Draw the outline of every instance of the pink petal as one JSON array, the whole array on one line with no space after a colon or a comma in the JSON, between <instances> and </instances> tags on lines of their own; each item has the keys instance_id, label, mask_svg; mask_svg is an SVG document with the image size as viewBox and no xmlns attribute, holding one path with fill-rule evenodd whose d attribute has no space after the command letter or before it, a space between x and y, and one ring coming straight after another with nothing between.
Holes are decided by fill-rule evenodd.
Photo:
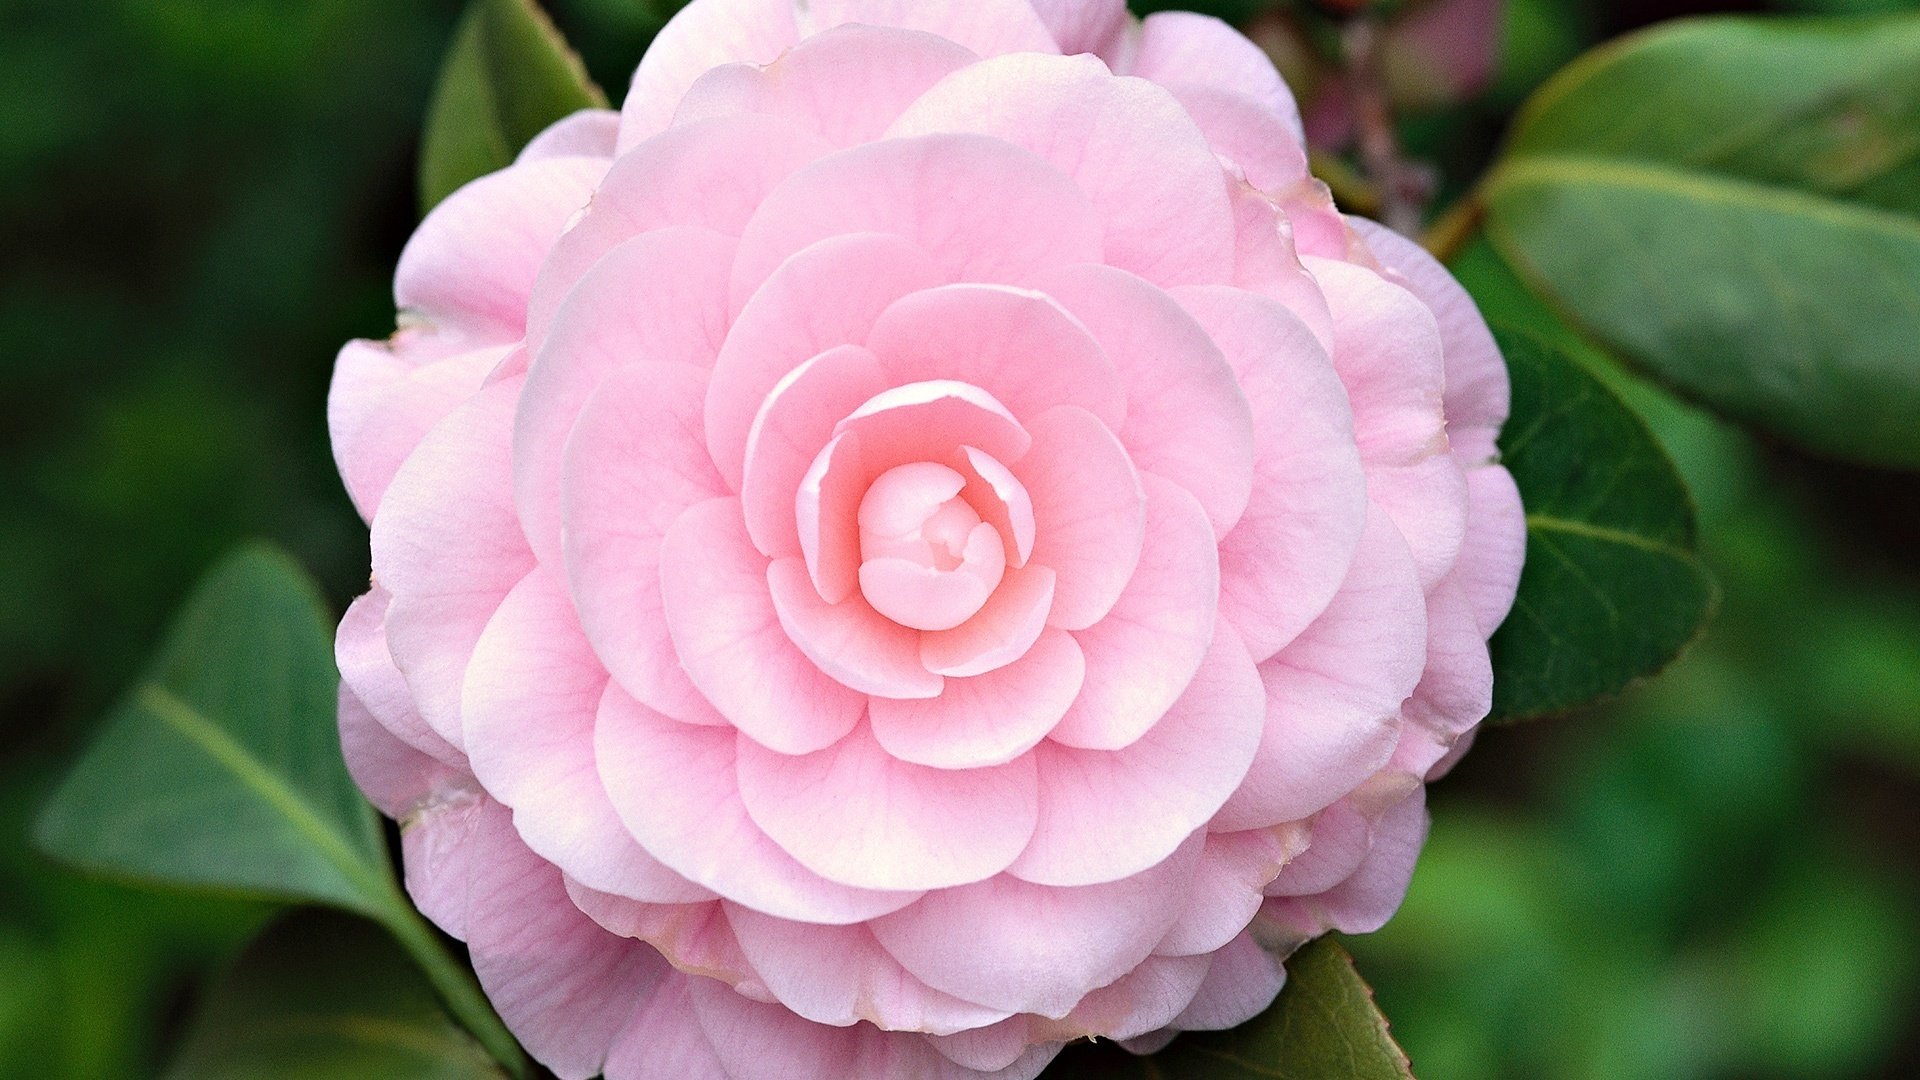
<instances>
[{"instance_id":1,"label":"pink petal","mask_svg":"<svg viewBox=\"0 0 1920 1080\"><path fill-rule=\"evenodd\" d=\"M693 1014L690 998L691 986L708 979L677 973L670 973L643 1002L617 1037L607 1056L604 1080L732 1080Z\"/></svg>"},{"instance_id":2,"label":"pink petal","mask_svg":"<svg viewBox=\"0 0 1920 1080\"><path fill-rule=\"evenodd\" d=\"M1085 667L1081 652L1069 634L1048 628L1020 657L983 675L948 679L939 696L918 702L876 697L869 706L874 738L887 752L904 761L943 769L970 769L1000 765L1017 758L1038 744L1066 711L1082 685Z\"/></svg>"},{"instance_id":3,"label":"pink petal","mask_svg":"<svg viewBox=\"0 0 1920 1080\"><path fill-rule=\"evenodd\" d=\"M801 553L817 592L830 604L845 600L857 590L862 559L857 511L876 472L866 464L863 441L855 431L832 437L803 476L793 499Z\"/></svg>"},{"instance_id":4,"label":"pink petal","mask_svg":"<svg viewBox=\"0 0 1920 1080\"><path fill-rule=\"evenodd\" d=\"M1350 225L1357 230L1380 260L1425 303L1437 319L1444 352L1445 378L1444 400L1449 438L1464 467L1490 461L1496 453L1494 441L1510 410L1510 385L1506 365L1479 309L1457 280L1420 245L1366 218L1349 218Z\"/></svg>"},{"instance_id":5,"label":"pink petal","mask_svg":"<svg viewBox=\"0 0 1920 1080\"><path fill-rule=\"evenodd\" d=\"M1214 151L1238 169L1253 187L1265 192L1282 191L1305 180L1309 175L1306 149L1288 118L1283 118L1244 93L1211 86L1175 83L1168 86L1204 134Z\"/></svg>"},{"instance_id":6,"label":"pink petal","mask_svg":"<svg viewBox=\"0 0 1920 1080\"><path fill-rule=\"evenodd\" d=\"M337 716L345 762L355 784L382 813L397 820L408 816L434 797L434 792L472 783L464 771L401 741L375 717L346 682L341 683Z\"/></svg>"},{"instance_id":7,"label":"pink petal","mask_svg":"<svg viewBox=\"0 0 1920 1080\"><path fill-rule=\"evenodd\" d=\"M793 0L699 0L684 7L658 33L639 64L623 105L618 151L623 154L668 127L682 98L699 77L714 67L735 62L768 64L800 39Z\"/></svg>"},{"instance_id":8,"label":"pink petal","mask_svg":"<svg viewBox=\"0 0 1920 1080\"><path fill-rule=\"evenodd\" d=\"M737 238L768 193L805 164L832 150L819 136L776 117L743 113L678 127L622 154L607 173L578 223L561 236L541 268L527 304L527 341L536 349L542 344L555 312L581 277L610 250L649 232L679 226L694 226Z\"/></svg>"},{"instance_id":9,"label":"pink petal","mask_svg":"<svg viewBox=\"0 0 1920 1080\"><path fill-rule=\"evenodd\" d=\"M1114 433L1090 412L1065 404L1034 417L1028 426L1034 440L1033 449L1012 467L1032 498L1036 524L1032 563L1055 570L1057 580L1049 624L1072 630L1083 630L1101 621L1113 608L1139 566L1148 512L1147 490Z\"/></svg>"},{"instance_id":10,"label":"pink petal","mask_svg":"<svg viewBox=\"0 0 1920 1080\"><path fill-rule=\"evenodd\" d=\"M1072 404L1087 410L1111 426L1118 427L1128 414L1125 392L1110 362L1083 326L1045 294L1002 285L956 284L908 294L889 306L874 325L867 343L895 383L953 380L982 389L1024 421L1055 405ZM1007 447L982 444L981 448L1011 465L1015 455Z\"/></svg>"},{"instance_id":11,"label":"pink petal","mask_svg":"<svg viewBox=\"0 0 1920 1080\"><path fill-rule=\"evenodd\" d=\"M809 359L841 346L864 342L878 317L898 298L945 280L929 256L908 240L883 234L861 234L829 238L788 258L741 309L716 363L706 405L706 439L715 465L736 489L743 471L751 429L760 410L784 379Z\"/></svg>"},{"instance_id":12,"label":"pink petal","mask_svg":"<svg viewBox=\"0 0 1920 1080\"><path fill-rule=\"evenodd\" d=\"M431 728L419 714L412 692L394 663L387 640L385 618L391 595L377 585L350 604L339 626L335 644L336 663L340 671L343 689L373 720L413 750L465 771L467 763L464 756Z\"/></svg>"},{"instance_id":13,"label":"pink petal","mask_svg":"<svg viewBox=\"0 0 1920 1080\"><path fill-rule=\"evenodd\" d=\"M1190 12L1158 12L1143 20L1136 47L1124 72L1167 85L1187 83L1216 88L1250 96L1287 125L1297 145L1304 146L1306 141L1293 95L1265 52L1237 30L1219 19Z\"/></svg>"},{"instance_id":14,"label":"pink petal","mask_svg":"<svg viewBox=\"0 0 1920 1080\"><path fill-rule=\"evenodd\" d=\"M1352 875L1365 858L1370 847L1374 821L1360 811L1354 798L1340 800L1316 814L1312 820L1306 850L1288 862L1278 876L1267 885L1265 892L1272 897L1309 896L1327 891Z\"/></svg>"},{"instance_id":15,"label":"pink petal","mask_svg":"<svg viewBox=\"0 0 1920 1080\"><path fill-rule=\"evenodd\" d=\"M1007 1011L1062 1018L1091 991L1115 981L1144 961L1172 923L1201 847L1197 837L1135 875L1105 883L1066 889L1037 885L1004 875L966 886L930 893L915 904L871 923L881 944L926 984L960 998Z\"/></svg>"},{"instance_id":16,"label":"pink petal","mask_svg":"<svg viewBox=\"0 0 1920 1080\"><path fill-rule=\"evenodd\" d=\"M855 145L877 139L905 108L946 75L979 59L971 50L943 37L881 25L842 26L810 37L763 68L749 64L731 64L711 70L694 83L675 115L676 125L739 112L770 113L818 133L837 148Z\"/></svg>"},{"instance_id":17,"label":"pink petal","mask_svg":"<svg viewBox=\"0 0 1920 1080\"><path fill-rule=\"evenodd\" d=\"M1520 495L1511 474L1501 466L1473 468L1467 474L1469 506L1468 531L1453 572L1470 596L1483 633L1489 637L1504 621L1512 605L1525 557L1527 525Z\"/></svg>"},{"instance_id":18,"label":"pink petal","mask_svg":"<svg viewBox=\"0 0 1920 1080\"><path fill-rule=\"evenodd\" d=\"M1307 897L1278 897L1268 901L1262 917L1316 934L1328 928L1346 933L1370 933L1384 925L1403 901L1430 822L1425 806L1425 786L1416 784L1409 795L1389 809L1374 828L1370 849L1356 872L1326 893Z\"/></svg>"},{"instance_id":19,"label":"pink petal","mask_svg":"<svg viewBox=\"0 0 1920 1080\"><path fill-rule=\"evenodd\" d=\"M1310 328L1318 342L1329 354L1333 346L1332 319L1327 300L1313 276L1306 270L1295 244L1294 229L1279 206L1270 197L1237 179L1228 185L1236 222L1236 260L1232 284L1279 301Z\"/></svg>"},{"instance_id":20,"label":"pink petal","mask_svg":"<svg viewBox=\"0 0 1920 1080\"><path fill-rule=\"evenodd\" d=\"M758 549L772 559L800 553L794 513L794 496L819 451L833 436L838 422L886 387L885 377L872 354L859 346L847 345L825 351L792 370L773 387L752 426L747 443L741 497L748 530Z\"/></svg>"},{"instance_id":21,"label":"pink petal","mask_svg":"<svg viewBox=\"0 0 1920 1080\"><path fill-rule=\"evenodd\" d=\"M514 832L505 809L489 801L468 812L434 816L414 826L418 829L455 829L442 846L459 848L460 858L446 870L463 872L466 904L462 929L477 975L492 1005L531 1055L564 1080L582 1080L600 1073L616 1033L670 970L651 948L621 942L581 914L568 899L559 871L530 852Z\"/></svg>"},{"instance_id":22,"label":"pink petal","mask_svg":"<svg viewBox=\"0 0 1920 1080\"><path fill-rule=\"evenodd\" d=\"M994 525L1006 542L1008 566L1017 568L1025 565L1031 554L1036 526L1030 497L1021 483L1003 463L974 446L963 446L948 462L967 479L962 495L984 519Z\"/></svg>"},{"instance_id":23,"label":"pink petal","mask_svg":"<svg viewBox=\"0 0 1920 1080\"><path fill-rule=\"evenodd\" d=\"M1051 266L1102 260L1101 225L1075 183L1042 159L1004 141L971 134L935 134L920 138L892 138L840 151L802 168L767 196L744 233L732 291L737 304L745 302L785 260L824 238L863 232L888 233L917 243L951 279L1018 283Z\"/></svg>"},{"instance_id":24,"label":"pink petal","mask_svg":"<svg viewBox=\"0 0 1920 1080\"><path fill-rule=\"evenodd\" d=\"M1250 933L1243 933L1214 955L1207 976L1190 1003L1172 1022L1172 1026L1185 1030L1224 1030L1244 1023L1263 1012L1275 1001L1285 982L1286 974L1278 960L1258 944Z\"/></svg>"},{"instance_id":25,"label":"pink petal","mask_svg":"<svg viewBox=\"0 0 1920 1080\"><path fill-rule=\"evenodd\" d=\"M974 445L996 460L1016 460L1025 454L1032 441L1007 407L988 390L966 381L942 378L917 381L901 369L908 366L896 355L875 356L892 386L864 402L837 424L834 432L858 431L868 449L871 465L880 470L911 462L941 460L964 446Z\"/></svg>"},{"instance_id":26,"label":"pink petal","mask_svg":"<svg viewBox=\"0 0 1920 1080\"><path fill-rule=\"evenodd\" d=\"M831 745L855 727L865 709L865 697L828 677L792 643L781 625L767 585L767 561L748 541L737 500L720 497L685 510L668 531L661 552L662 601L675 652L693 683L712 704L750 738L781 754L805 754Z\"/></svg>"},{"instance_id":27,"label":"pink petal","mask_svg":"<svg viewBox=\"0 0 1920 1080\"><path fill-rule=\"evenodd\" d=\"M1108 267L1078 266L1055 272L1041 282L1046 292L1087 326L1113 364L1126 388L1128 407L1124 424L1115 429L1136 467L1179 483L1200 501L1218 535L1226 535L1247 505L1253 482L1254 434L1249 406L1233 371L1205 329L1164 291L1131 274Z\"/></svg>"},{"instance_id":28,"label":"pink petal","mask_svg":"<svg viewBox=\"0 0 1920 1080\"><path fill-rule=\"evenodd\" d=\"M920 635L920 658L927 669L948 676L966 677L984 675L1012 663L1024 656L1046 629L1046 619L1052 608L1056 577L1051 568L1032 566L1007 570L999 587L972 619L953 629Z\"/></svg>"},{"instance_id":29,"label":"pink petal","mask_svg":"<svg viewBox=\"0 0 1920 1080\"><path fill-rule=\"evenodd\" d=\"M578 157L613 159L621 119L616 111L605 109L586 109L571 114L553 123L527 143L517 156L516 163L522 164L555 158Z\"/></svg>"},{"instance_id":30,"label":"pink petal","mask_svg":"<svg viewBox=\"0 0 1920 1080\"><path fill-rule=\"evenodd\" d=\"M1135 743L1118 751L1082 750L1048 740L1033 752L1041 780L1040 818L1032 841L1009 871L1020 878L1046 885L1075 885L1117 880L1159 863L1203 826L1241 783L1258 747L1265 703L1258 673L1230 625L1222 622L1216 629L1211 650L1187 690L1163 718Z\"/></svg>"},{"instance_id":31,"label":"pink petal","mask_svg":"<svg viewBox=\"0 0 1920 1080\"><path fill-rule=\"evenodd\" d=\"M1405 542L1383 512L1374 512L1344 584L1324 613L1278 655L1261 665L1268 710L1259 752L1247 777L1216 819L1216 827L1227 830L1263 828L1308 816L1350 792L1386 763L1399 737L1398 710L1417 684L1427 658L1426 600Z\"/></svg>"},{"instance_id":32,"label":"pink petal","mask_svg":"<svg viewBox=\"0 0 1920 1080\"><path fill-rule=\"evenodd\" d=\"M1053 52L1056 48L1054 40L1026 0L972 0L963 4L929 4L919 0L808 0L800 17L803 32L817 33L848 23L913 30L949 39L983 57L1018 52Z\"/></svg>"},{"instance_id":33,"label":"pink petal","mask_svg":"<svg viewBox=\"0 0 1920 1080\"><path fill-rule=\"evenodd\" d=\"M1118 47L1131 22L1124 0L1029 0L1032 6L1048 29L1063 54L1093 53L1107 57Z\"/></svg>"},{"instance_id":34,"label":"pink petal","mask_svg":"<svg viewBox=\"0 0 1920 1080\"><path fill-rule=\"evenodd\" d=\"M1425 668L1418 684L1401 711L1409 729L1396 750L1392 765L1423 777L1464 735L1489 714L1492 702L1493 674L1485 636L1474 612L1470 596L1457 578L1450 576L1435 587L1427 596L1428 643ZM1428 746L1413 741L1418 733L1427 735Z\"/></svg>"},{"instance_id":35,"label":"pink petal","mask_svg":"<svg viewBox=\"0 0 1920 1080\"><path fill-rule=\"evenodd\" d=\"M737 991L765 1001L773 1000L741 948L720 901L679 904L644 903L625 897L595 891L570 878L566 879L568 894L575 906L610 933L648 943L682 973L723 982Z\"/></svg>"},{"instance_id":36,"label":"pink petal","mask_svg":"<svg viewBox=\"0 0 1920 1080\"><path fill-rule=\"evenodd\" d=\"M503 345L437 355L445 347L435 341L418 348L422 335L417 331L402 331L389 342L353 341L343 348L336 363L328 400L328 417L334 456L343 481L363 519L372 518L391 479L427 432L480 389L487 375L512 347Z\"/></svg>"},{"instance_id":37,"label":"pink petal","mask_svg":"<svg viewBox=\"0 0 1920 1080\"><path fill-rule=\"evenodd\" d=\"M463 713L474 772L493 796L512 808L515 827L531 849L590 887L656 903L688 903L713 897L660 865L641 849L618 819L599 776L593 752L593 725L608 680L581 631L563 582L554 571L542 568L529 575L507 596L477 643L464 688Z\"/></svg>"},{"instance_id":38,"label":"pink petal","mask_svg":"<svg viewBox=\"0 0 1920 1080\"><path fill-rule=\"evenodd\" d=\"M1373 465L1368 468L1368 496L1376 505L1386 510L1407 541L1424 585L1431 587L1450 571L1462 550L1469 523L1469 495L1466 478L1455 456L1440 452L1409 465Z\"/></svg>"},{"instance_id":39,"label":"pink petal","mask_svg":"<svg viewBox=\"0 0 1920 1080\"><path fill-rule=\"evenodd\" d=\"M1116 604L1099 623L1074 634L1086 657L1087 673L1083 692L1051 736L1054 742L1094 750L1116 750L1134 743L1160 720L1187 691L1208 652L1214 634L1220 579L1213 535L1197 502L1182 489L1149 473L1147 480L1146 528L1139 563Z\"/></svg>"},{"instance_id":40,"label":"pink petal","mask_svg":"<svg viewBox=\"0 0 1920 1080\"><path fill-rule=\"evenodd\" d=\"M889 1030L948 1034L1006 1020L1008 1013L985 1008L932 989L903 969L900 962L882 948L867 925L832 927L795 923L729 904L724 907L745 954L781 1004L812 1022L843 1027L864 1021Z\"/></svg>"},{"instance_id":41,"label":"pink petal","mask_svg":"<svg viewBox=\"0 0 1920 1080\"><path fill-rule=\"evenodd\" d=\"M1251 403L1255 420L1255 483L1247 511L1221 544L1221 608L1245 637L1254 656L1263 659L1285 645L1322 611L1342 581L1365 526L1367 490L1344 386L1308 328L1278 303L1245 290L1218 287L1178 291L1177 297L1220 344Z\"/></svg>"},{"instance_id":42,"label":"pink petal","mask_svg":"<svg viewBox=\"0 0 1920 1080\"><path fill-rule=\"evenodd\" d=\"M1166 89L1144 79L1117 79L1093 56L1057 57L1029 53L988 59L951 75L910 107L888 133L899 137L944 132L972 132L993 136L1039 155L1073 178L1097 212L1105 233L1105 258L1070 261L1103 262L1138 274L1160 285L1225 281L1232 270L1233 224L1220 163L1187 113Z\"/></svg>"},{"instance_id":43,"label":"pink petal","mask_svg":"<svg viewBox=\"0 0 1920 1080\"><path fill-rule=\"evenodd\" d=\"M940 632L955 629L979 613L995 590L1004 571L1003 543L991 526L981 522L968 537L965 559L958 571L945 571L902 558L884 557L866 560L858 570L862 594L886 617L914 630Z\"/></svg>"},{"instance_id":44,"label":"pink petal","mask_svg":"<svg viewBox=\"0 0 1920 1080\"><path fill-rule=\"evenodd\" d=\"M767 836L748 816L736 777L738 734L721 729L683 724L648 709L614 686L609 689L596 722L595 748L602 779L623 821L647 852L682 875L738 903L778 917L812 923L847 924L860 922L912 903L919 893L867 891L828 880L805 869Z\"/></svg>"},{"instance_id":45,"label":"pink petal","mask_svg":"<svg viewBox=\"0 0 1920 1080\"><path fill-rule=\"evenodd\" d=\"M375 578L393 595L386 621L389 646L426 722L450 745L461 747L460 687L474 643L503 596L534 566L512 506L509 452L513 405L520 390L519 379L487 387L432 430L397 474L372 524L372 565Z\"/></svg>"},{"instance_id":46,"label":"pink petal","mask_svg":"<svg viewBox=\"0 0 1920 1080\"><path fill-rule=\"evenodd\" d=\"M647 234L610 251L574 288L530 368L514 430L515 495L525 533L543 562L557 562L560 554L562 469L567 441L588 398L615 369L634 364L671 364L710 369L727 329L725 286L735 242L717 233L697 227L675 227Z\"/></svg>"},{"instance_id":47,"label":"pink petal","mask_svg":"<svg viewBox=\"0 0 1920 1080\"><path fill-rule=\"evenodd\" d=\"M840 683L859 692L893 698L932 698L942 693L943 677L927 670L920 662L918 633L879 614L857 593L833 605L824 601L811 582L804 561L791 557L774 561L768 569L768 583L775 611L792 642L822 671Z\"/></svg>"},{"instance_id":48,"label":"pink petal","mask_svg":"<svg viewBox=\"0 0 1920 1080\"><path fill-rule=\"evenodd\" d=\"M997 767L944 771L901 761L889 755L863 726L830 748L798 757L779 754L743 737L739 750L739 793L755 823L804 866L831 880L862 888L901 890L934 889L981 880L1003 870L1020 852L1033 832L1038 796L1033 762L1025 757Z\"/></svg>"},{"instance_id":49,"label":"pink petal","mask_svg":"<svg viewBox=\"0 0 1920 1080\"><path fill-rule=\"evenodd\" d=\"M1175 957L1151 956L1118 980L1089 994L1059 1026L1061 1035L1108 1035L1132 1049L1132 1041L1167 1026L1191 1001L1205 980L1212 958L1207 956Z\"/></svg>"},{"instance_id":50,"label":"pink petal","mask_svg":"<svg viewBox=\"0 0 1920 1080\"><path fill-rule=\"evenodd\" d=\"M1204 955L1223 948L1246 929L1265 899L1263 890L1306 846L1309 832L1303 826L1291 825L1279 828L1233 832L1211 832L1206 836L1204 853L1192 876L1191 886L1179 919L1155 949L1156 955Z\"/></svg>"},{"instance_id":51,"label":"pink petal","mask_svg":"<svg viewBox=\"0 0 1920 1080\"><path fill-rule=\"evenodd\" d=\"M1413 464L1445 449L1443 394L1445 381L1439 327L1431 311L1410 292L1362 266L1314 258L1307 261L1309 268L1321 281L1334 315L1334 365L1349 393L1361 455L1366 464Z\"/></svg>"},{"instance_id":52,"label":"pink petal","mask_svg":"<svg viewBox=\"0 0 1920 1080\"><path fill-rule=\"evenodd\" d=\"M705 375L685 364L636 364L611 372L579 413L563 467L561 494L566 571L581 624L599 659L630 692L672 716L695 723L711 717L711 708L683 671L672 646L662 587L663 545L671 527L687 508L723 494L724 489L706 457L698 435Z\"/></svg>"},{"instance_id":53,"label":"pink petal","mask_svg":"<svg viewBox=\"0 0 1920 1080\"><path fill-rule=\"evenodd\" d=\"M396 270L395 298L404 322L432 322L503 342L518 339L525 324L527 301L543 259L572 218L587 204L607 168L607 162L573 156L519 165L481 178L450 195L429 214L405 247Z\"/></svg>"}]
</instances>

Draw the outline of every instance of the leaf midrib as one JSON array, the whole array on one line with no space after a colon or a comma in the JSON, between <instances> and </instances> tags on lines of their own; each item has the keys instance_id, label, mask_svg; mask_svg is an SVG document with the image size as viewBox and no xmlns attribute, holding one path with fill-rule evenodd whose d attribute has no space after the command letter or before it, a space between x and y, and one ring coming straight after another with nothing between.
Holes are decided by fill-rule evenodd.
<instances>
[{"instance_id":1,"label":"leaf midrib","mask_svg":"<svg viewBox=\"0 0 1920 1080\"><path fill-rule=\"evenodd\" d=\"M279 814L300 835L315 846L323 858L363 895L373 910L381 909L390 890L387 880L358 855L347 840L261 760L201 712L162 686L146 683L135 692L140 704L232 775L244 787Z\"/></svg>"},{"instance_id":2,"label":"leaf midrib","mask_svg":"<svg viewBox=\"0 0 1920 1080\"><path fill-rule=\"evenodd\" d=\"M1496 199L1500 190L1532 180L1561 183L1635 188L1814 219L1841 226L1883 233L1904 241L1920 244L1920 220L1890 210L1796 188L1656 161L1627 161L1598 154L1526 154L1501 165L1489 179L1489 195Z\"/></svg>"},{"instance_id":3,"label":"leaf midrib","mask_svg":"<svg viewBox=\"0 0 1920 1080\"><path fill-rule=\"evenodd\" d=\"M1537 530L1559 532L1608 543L1631 547L1690 564L1699 562L1697 554L1675 545L1621 529L1540 513L1529 513L1524 517L1529 531Z\"/></svg>"}]
</instances>

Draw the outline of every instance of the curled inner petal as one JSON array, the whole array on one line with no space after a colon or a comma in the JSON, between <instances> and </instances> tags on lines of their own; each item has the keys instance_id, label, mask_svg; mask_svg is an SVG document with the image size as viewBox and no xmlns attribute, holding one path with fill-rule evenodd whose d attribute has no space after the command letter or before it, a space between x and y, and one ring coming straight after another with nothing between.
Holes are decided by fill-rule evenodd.
<instances>
[{"instance_id":1,"label":"curled inner petal","mask_svg":"<svg viewBox=\"0 0 1920 1080\"><path fill-rule=\"evenodd\" d=\"M947 630L959 625L978 612L999 585L1006 568L1005 546L998 531L960 496L967 479L951 468L930 461L897 466L881 475L864 495L858 514L862 566L858 575L863 593L871 606L899 624L920 630Z\"/></svg>"}]
</instances>

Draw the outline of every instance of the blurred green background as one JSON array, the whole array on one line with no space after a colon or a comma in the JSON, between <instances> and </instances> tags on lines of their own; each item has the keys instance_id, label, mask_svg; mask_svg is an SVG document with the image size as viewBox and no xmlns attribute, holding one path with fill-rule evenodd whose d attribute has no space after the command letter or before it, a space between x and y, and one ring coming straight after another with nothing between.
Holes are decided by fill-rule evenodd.
<instances>
[{"instance_id":1,"label":"blurred green background","mask_svg":"<svg viewBox=\"0 0 1920 1080\"><path fill-rule=\"evenodd\" d=\"M26 847L25 823L102 712L143 661L169 610L216 555L247 536L278 539L317 574L338 606L364 586L367 541L331 470L322 407L335 347L391 328L390 269L414 221L413 165L428 94L460 5L455 0L0 0L0 464L0 1076L112 1080L153 1075L207 978L271 913L260 904L178 897L86 879L49 864ZM1461 768L1433 792L1434 834L1403 913L1382 933L1350 943L1422 1078L1847 1078L1920 1076L1920 485L1914 478L1827 465L1765 443L1675 401L1589 351L1582 353L1648 416L1698 496L1703 544L1726 593L1709 633L1665 676L1587 714L1484 734ZM1494 87L1475 101L1403 119L1408 147L1440 166L1443 192L1470 184L1524 94L1582 49L1633 27L1686 10L1757 10L1753 3L1511 3ZM669 0L552 0L556 19L615 98ZM1492 313L1539 328L1551 316L1526 297L1485 244L1470 245L1455 267ZM1870 0L1804 0L1774 6L1827 11L1914 6ZM1241 18L1271 5L1244 0L1210 6Z\"/></svg>"}]
</instances>

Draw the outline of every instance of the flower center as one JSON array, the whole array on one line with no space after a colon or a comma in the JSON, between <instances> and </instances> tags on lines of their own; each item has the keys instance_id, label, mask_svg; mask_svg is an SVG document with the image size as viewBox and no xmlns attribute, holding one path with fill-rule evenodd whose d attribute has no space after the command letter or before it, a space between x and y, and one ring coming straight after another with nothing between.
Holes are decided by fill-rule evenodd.
<instances>
[{"instance_id":1,"label":"flower center","mask_svg":"<svg viewBox=\"0 0 1920 1080\"><path fill-rule=\"evenodd\" d=\"M960 495L967 482L958 471L935 462L918 462L891 468L872 482L858 509L861 564L859 577L863 595L876 611L902 625L918 630L943 630L958 626L980 610L1000 582L1006 567L1005 545L1000 534Z\"/></svg>"}]
</instances>

